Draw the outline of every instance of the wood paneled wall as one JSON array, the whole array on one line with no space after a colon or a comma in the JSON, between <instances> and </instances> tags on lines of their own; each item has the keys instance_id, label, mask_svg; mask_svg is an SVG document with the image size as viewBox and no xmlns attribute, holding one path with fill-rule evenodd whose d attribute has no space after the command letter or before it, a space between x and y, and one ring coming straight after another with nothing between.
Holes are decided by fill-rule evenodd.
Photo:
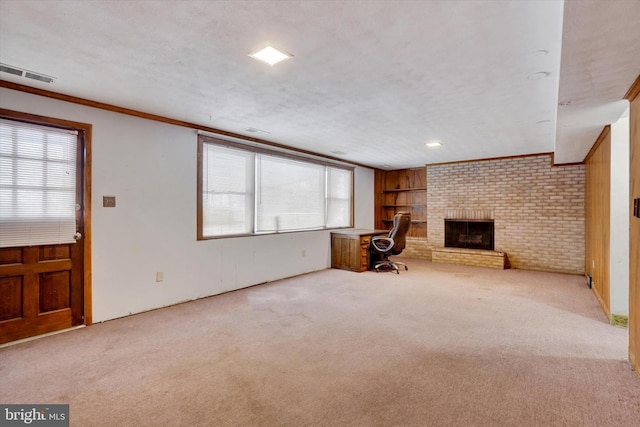
<instances>
[{"instance_id":1,"label":"wood paneled wall","mask_svg":"<svg viewBox=\"0 0 640 427\"><path fill-rule=\"evenodd\" d=\"M610 200L611 164L611 139L610 126L606 126L602 132L585 160L586 171L585 194L585 272L591 276L592 280L593 290L606 314L610 318L609 252L610 248Z\"/></svg>"},{"instance_id":2,"label":"wood paneled wall","mask_svg":"<svg viewBox=\"0 0 640 427\"><path fill-rule=\"evenodd\" d=\"M385 225L383 221L384 215L384 210L383 206L384 202L384 193L383 191L385 187L385 171L379 170L375 170L374 175L374 227L377 229L384 229Z\"/></svg>"},{"instance_id":3,"label":"wood paneled wall","mask_svg":"<svg viewBox=\"0 0 640 427\"><path fill-rule=\"evenodd\" d=\"M634 217L633 212L633 200L640 197L640 77L639 75L634 84L628 93L627 98L631 102L630 113L630 226L630 280L629 287L630 291L629 300L629 358L636 371L640 376L640 218Z\"/></svg>"}]
</instances>

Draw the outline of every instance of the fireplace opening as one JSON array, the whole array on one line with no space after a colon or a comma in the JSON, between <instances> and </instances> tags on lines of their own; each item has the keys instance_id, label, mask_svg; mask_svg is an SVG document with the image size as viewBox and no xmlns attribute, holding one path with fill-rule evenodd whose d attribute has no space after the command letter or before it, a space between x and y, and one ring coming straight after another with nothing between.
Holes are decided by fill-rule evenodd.
<instances>
[{"instance_id":1,"label":"fireplace opening","mask_svg":"<svg viewBox=\"0 0 640 427\"><path fill-rule=\"evenodd\" d=\"M491 220L445 220L445 247L465 248L474 249L494 250L494 222Z\"/></svg>"}]
</instances>

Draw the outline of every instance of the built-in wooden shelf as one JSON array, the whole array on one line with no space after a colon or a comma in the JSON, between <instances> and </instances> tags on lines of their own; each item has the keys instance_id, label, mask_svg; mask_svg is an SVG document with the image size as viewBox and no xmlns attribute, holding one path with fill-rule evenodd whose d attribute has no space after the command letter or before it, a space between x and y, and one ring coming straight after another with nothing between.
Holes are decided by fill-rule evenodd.
<instances>
[{"instance_id":1,"label":"built-in wooden shelf","mask_svg":"<svg viewBox=\"0 0 640 427\"><path fill-rule=\"evenodd\" d=\"M426 208L427 197L426 174L426 167L388 171L375 171L375 219L376 227L389 227L393 222L394 215L401 211L408 211L411 216L411 226L408 233L409 237L426 237L427 233Z\"/></svg>"}]
</instances>

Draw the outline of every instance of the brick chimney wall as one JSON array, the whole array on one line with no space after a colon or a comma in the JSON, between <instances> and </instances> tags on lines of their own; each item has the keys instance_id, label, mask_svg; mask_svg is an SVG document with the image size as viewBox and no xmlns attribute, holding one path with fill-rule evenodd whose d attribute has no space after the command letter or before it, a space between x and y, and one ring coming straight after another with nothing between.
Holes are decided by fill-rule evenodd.
<instances>
[{"instance_id":1,"label":"brick chimney wall","mask_svg":"<svg viewBox=\"0 0 640 427\"><path fill-rule=\"evenodd\" d=\"M495 224L495 250L506 252L513 268L584 274L585 214L584 210L585 184L585 165L551 166L551 155L532 156L427 166L427 239L409 239L403 256L431 259L431 249L444 246L444 218L449 212L480 211L493 212Z\"/></svg>"}]
</instances>

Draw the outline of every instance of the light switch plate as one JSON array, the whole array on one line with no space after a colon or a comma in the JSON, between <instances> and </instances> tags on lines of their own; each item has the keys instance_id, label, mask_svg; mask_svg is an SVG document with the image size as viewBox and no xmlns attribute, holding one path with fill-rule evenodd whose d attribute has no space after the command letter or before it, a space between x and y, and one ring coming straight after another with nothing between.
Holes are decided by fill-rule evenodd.
<instances>
[{"instance_id":1,"label":"light switch plate","mask_svg":"<svg viewBox=\"0 0 640 427\"><path fill-rule=\"evenodd\" d=\"M116 197L114 196L103 196L103 207L116 207Z\"/></svg>"}]
</instances>

